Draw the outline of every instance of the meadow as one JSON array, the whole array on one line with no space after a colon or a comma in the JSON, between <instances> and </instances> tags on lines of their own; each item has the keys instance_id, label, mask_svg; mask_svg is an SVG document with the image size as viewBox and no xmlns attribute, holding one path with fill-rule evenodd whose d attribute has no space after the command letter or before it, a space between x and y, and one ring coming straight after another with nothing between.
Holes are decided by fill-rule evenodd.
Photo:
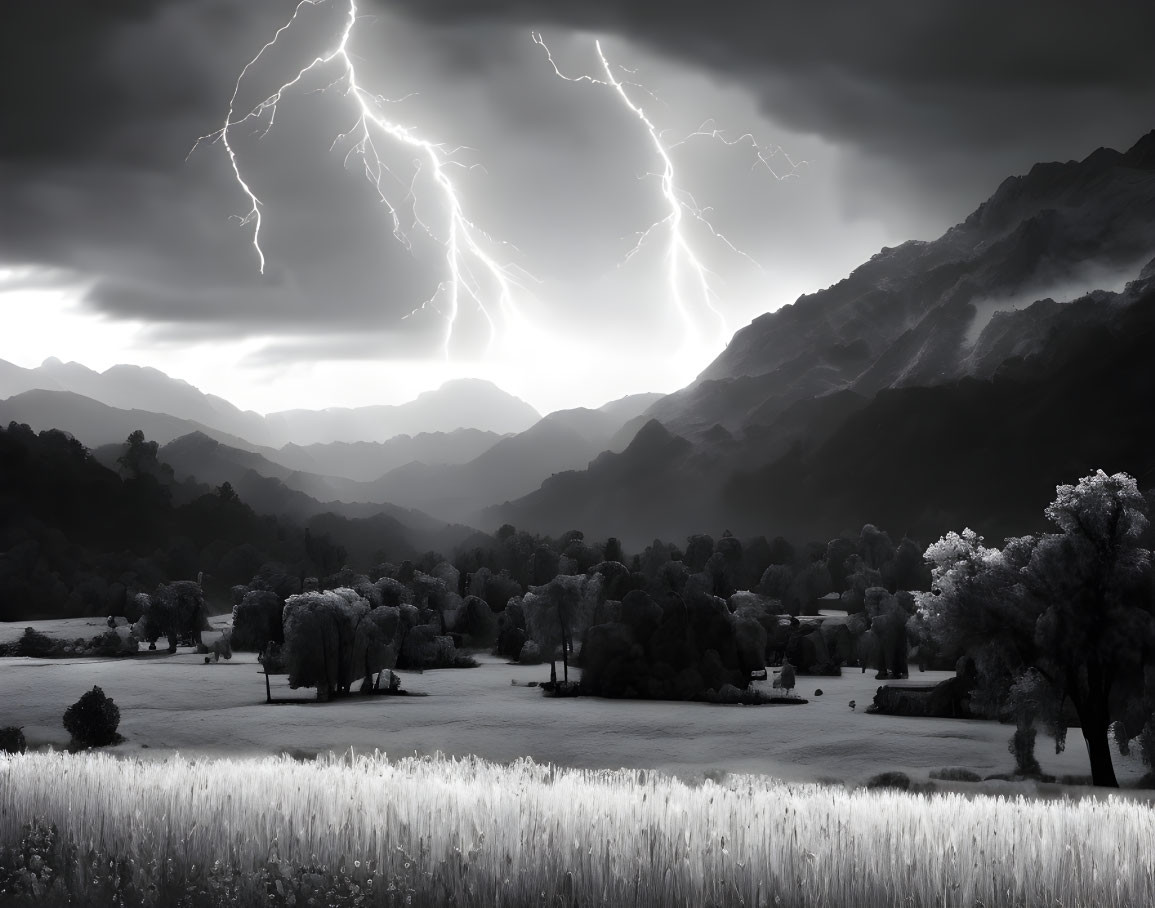
<instances>
[{"instance_id":1,"label":"meadow","mask_svg":"<svg viewBox=\"0 0 1155 908\"><path fill-rule=\"evenodd\" d=\"M517 666L482 654L479 668L402 675L410 696L314 703L306 690L300 703L269 706L251 653L209 666L194 652L126 659L4 659L0 724L24 724L30 753L0 758L0 904L195 907L215 905L938 905L1155 905L1155 810L1139 796L1029 783L936 783L923 794L864 789L861 783L882 770L905 770L921 788L932 769L959 765L985 774L1010 770L1009 727L990 722L914 719L864 713L878 683L869 672L800 680L804 706L764 707L543 697L527 683L548 677L548 666ZM95 683L120 704L125 741L100 753L69 755L60 712ZM1075 735L1062 755L1041 735L1037 754L1045 770L1057 775L1086 773L1086 752ZM1122 779L1142 772L1138 760L1115 755ZM946 673L913 673L909 684L933 683Z\"/></svg>"},{"instance_id":2,"label":"meadow","mask_svg":"<svg viewBox=\"0 0 1155 908\"><path fill-rule=\"evenodd\" d=\"M384 754L331 756L309 761L281 758L142 761L98 754L32 753L0 759L0 841L36 837L21 826L28 817L43 817L41 867L54 859L59 866L41 877L43 896L69 903L189 904L753 906L1032 905L1138 906L1155 904L1155 810L1143 802L1119 798L1048 801L940 794L926 795L778 782L763 776L738 775L694 784L647 770L568 770L523 760L504 765L476 759L406 758L390 762Z\"/></svg>"}]
</instances>

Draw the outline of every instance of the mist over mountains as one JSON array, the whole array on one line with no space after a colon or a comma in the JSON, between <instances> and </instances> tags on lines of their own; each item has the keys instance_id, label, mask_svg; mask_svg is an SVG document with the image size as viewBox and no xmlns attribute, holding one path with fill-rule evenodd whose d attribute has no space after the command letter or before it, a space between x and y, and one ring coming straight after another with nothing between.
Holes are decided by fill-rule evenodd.
<instances>
[{"instance_id":1,"label":"mist over mountains","mask_svg":"<svg viewBox=\"0 0 1155 908\"><path fill-rule=\"evenodd\" d=\"M181 480L231 485L254 510L306 521L327 513L358 521L378 514L410 526L467 525L490 533L503 523L552 536L577 528L598 539L613 535L635 548L652 540L720 530L820 540L871 522L923 539L969 524L992 538L1036 529L1038 506L1055 487L1097 468L1130 472L1147 486L1155 476L1155 368L1155 131L1124 153L1103 148L1079 162L1041 164L1006 181L972 215L937 239L884 249L837 284L753 320L689 387L668 395L634 395L601 407L541 414L486 381L456 380L403 405L256 414L151 369L117 365L102 373L53 359L31 370L0 363L0 421L66 430L91 449L121 444L131 430L142 429ZM100 456L114 465L115 450Z\"/></svg>"}]
</instances>

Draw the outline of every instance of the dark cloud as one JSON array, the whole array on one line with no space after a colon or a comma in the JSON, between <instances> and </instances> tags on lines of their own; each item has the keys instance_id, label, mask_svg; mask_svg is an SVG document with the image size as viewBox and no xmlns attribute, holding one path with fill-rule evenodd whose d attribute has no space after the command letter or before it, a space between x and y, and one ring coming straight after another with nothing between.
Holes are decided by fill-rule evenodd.
<instances>
[{"instance_id":1,"label":"dark cloud","mask_svg":"<svg viewBox=\"0 0 1155 908\"><path fill-rule=\"evenodd\" d=\"M1102 144L1126 146L1155 125L1155 3L1082 3L1071 0L1008 3L967 0L927 3L890 0L868 3L795 3L677 0L379 0L382 4L430 23L456 29L463 23L509 22L536 27L555 25L624 36L657 52L706 68L755 92L769 115L784 126L854 147L921 184L950 183L955 192L936 191L923 202L957 215L963 198L968 205L1010 171L1043 159L1082 156ZM947 174L944 170L966 160L970 165Z\"/></svg>"},{"instance_id":2,"label":"dark cloud","mask_svg":"<svg viewBox=\"0 0 1155 908\"><path fill-rule=\"evenodd\" d=\"M814 283L836 279L863 254L853 218L881 221L894 239L937 232L967 213L1004 177L1042 159L1082 156L1100 144L1126 145L1155 124L1155 4L911 3L791 4L738 0L723 3L585 0L364 0L354 48L366 79L395 98L419 92L390 109L426 137L468 146L460 160L485 167L454 172L468 192L469 209L495 238L494 253L538 274L555 306L551 323L571 334L602 323L627 342L670 313L653 274L617 268L636 233L664 215L650 176L656 164L631 115L606 90L557 81L527 31L541 26L564 65L586 73L597 67L582 30L609 36L621 64L640 64L667 104L657 106L675 133L716 115L721 126L741 133L756 106L795 143L788 150L811 159L811 169L793 184L777 184L729 149L686 148L679 160L695 170L703 202L738 200L716 208L716 222L768 267ZM391 240L387 213L331 140L351 119L322 74L290 98L268 137L238 129L237 147L264 206L267 274L258 275L250 228L228 220L248 210L220 147L207 145L185 160L194 140L220 126L238 71L295 9L292 0L52 0L7 0L0 9L0 267L33 265L87 280L90 306L111 316L153 322L176 334L307 333L313 341L269 344L263 358L360 358L366 350L412 358L440 353L444 326L431 309L403 318L434 294L445 275L442 249L414 228L411 252ZM287 35L246 88L241 103L253 104L331 37L342 3L307 10L314 28ZM394 149L392 189L407 228L418 215L440 235L445 211L406 197L417 153ZM467 308L460 319L475 340L485 334L484 318Z\"/></svg>"}]
</instances>

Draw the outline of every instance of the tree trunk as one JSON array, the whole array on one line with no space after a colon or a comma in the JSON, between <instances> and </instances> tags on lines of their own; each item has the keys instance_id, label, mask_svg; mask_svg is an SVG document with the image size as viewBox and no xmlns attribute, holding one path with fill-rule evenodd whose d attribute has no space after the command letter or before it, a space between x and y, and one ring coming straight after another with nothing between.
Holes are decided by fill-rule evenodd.
<instances>
[{"instance_id":1,"label":"tree trunk","mask_svg":"<svg viewBox=\"0 0 1155 908\"><path fill-rule=\"evenodd\" d=\"M557 611L558 615L561 640L561 645L563 660L563 669L565 681L568 681L568 661L567 646L566 623L563 616L563 610L560 606Z\"/></svg>"},{"instance_id":2,"label":"tree trunk","mask_svg":"<svg viewBox=\"0 0 1155 908\"><path fill-rule=\"evenodd\" d=\"M1093 702L1076 701L1076 710L1078 714L1090 761L1093 785L1118 788L1118 783L1113 766L1109 743L1109 717L1105 707Z\"/></svg>"}]
</instances>

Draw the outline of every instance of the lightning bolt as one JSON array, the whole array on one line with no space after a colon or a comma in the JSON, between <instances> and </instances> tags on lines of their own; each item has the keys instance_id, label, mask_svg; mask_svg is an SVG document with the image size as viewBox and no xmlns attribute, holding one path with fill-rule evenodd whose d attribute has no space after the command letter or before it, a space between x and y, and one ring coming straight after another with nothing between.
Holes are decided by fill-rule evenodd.
<instances>
[{"instance_id":1,"label":"lightning bolt","mask_svg":"<svg viewBox=\"0 0 1155 908\"><path fill-rule=\"evenodd\" d=\"M472 303L488 324L490 348L496 336L497 322L482 298L493 292L503 320L521 325L522 319L514 300L514 288L521 288L525 271L498 262L484 247L495 242L466 215L460 193L450 174L451 167L465 167L453 157L462 150L420 137L414 127L403 125L384 114L383 106L396 102L367 90L360 81L349 47L359 18L357 0L347 0L343 26L332 48L301 67L293 77L242 114L238 98L249 74L309 7L320 7L330 0L300 0L290 18L242 69L236 80L223 126L194 143L190 156L203 143L220 143L225 150L234 178L251 207L245 215L235 217L240 226L252 225L252 243L262 275L267 263L261 237L264 204L244 175L233 139L235 129L253 123L262 138L274 127L278 106L289 91L300 87L310 74L335 65L340 72L328 88L343 87L345 96L351 100L355 114L354 123L334 140L331 150L345 140L352 143L345 158L346 167L355 156L361 159L364 174L387 211L392 235L409 250L413 248L399 212L386 190L387 178L396 179L387 166L379 142L390 141L418 153L418 162L404 199L413 205L413 225L445 248L446 275L433 295L409 314L428 308L440 314L446 321L443 350L448 358L455 324L464 301ZM416 182L427 171L442 200L444 223L440 237L418 214L415 207Z\"/></svg>"},{"instance_id":2,"label":"lightning bolt","mask_svg":"<svg viewBox=\"0 0 1155 908\"><path fill-rule=\"evenodd\" d=\"M679 185L671 151L695 138L704 137L720 141L729 146L748 144L754 149L756 157L753 167L762 165L777 179L790 178L803 162L793 162L779 149L768 149L759 145L749 133L730 140L709 121L681 140L667 145L662 133L640 103L632 98L627 88L635 88L653 96L644 86L620 79L598 40L594 45L605 78L590 75L570 76L562 72L541 34L534 32L531 37L543 50L556 75L566 81L600 86L610 89L641 123L660 165L660 171L646 175L657 177L667 214L637 235L637 242L624 258L627 263L660 230L665 228L667 233L666 259L667 279L672 301L684 324L690 344L703 341L692 312L691 297L717 322L719 337L724 341L728 336L727 321L716 305L717 297L710 280L711 274L692 244L685 228L687 220L703 226L714 239L758 267L757 263L715 228L708 216L708 210L699 205L691 194ZM791 166L791 172L780 174L771 167L771 158L782 153ZM632 74L631 70L619 67L622 72Z\"/></svg>"}]
</instances>

